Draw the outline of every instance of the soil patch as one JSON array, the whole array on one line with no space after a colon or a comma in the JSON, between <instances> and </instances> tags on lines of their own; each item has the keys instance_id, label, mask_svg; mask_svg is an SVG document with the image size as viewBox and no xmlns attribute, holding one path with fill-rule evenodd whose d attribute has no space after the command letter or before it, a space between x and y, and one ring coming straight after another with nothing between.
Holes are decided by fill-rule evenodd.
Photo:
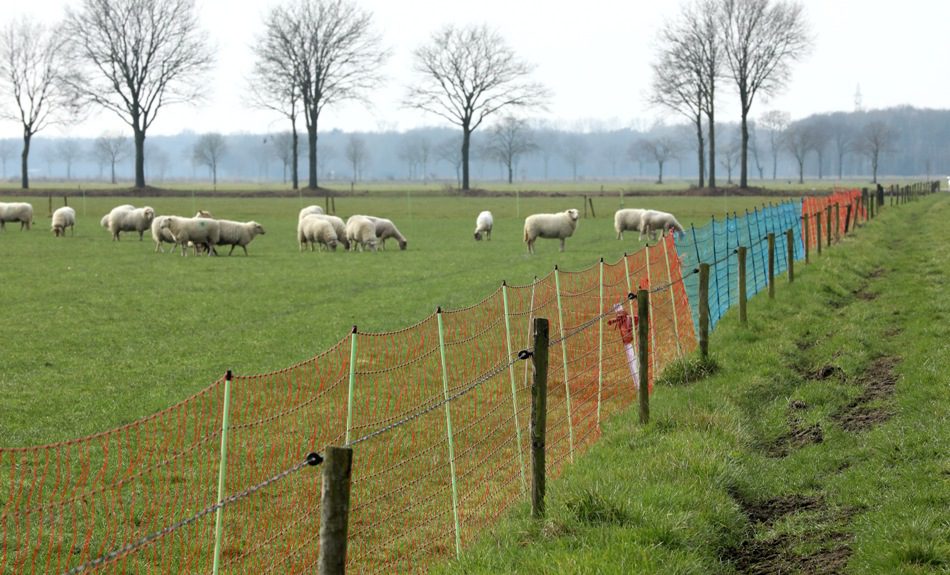
<instances>
[{"instance_id":1,"label":"soil patch","mask_svg":"<svg viewBox=\"0 0 950 575\"><path fill-rule=\"evenodd\" d=\"M807 445L821 443L823 442L823 432L819 424L803 427L799 413L805 411L808 406L802 400L795 400L789 403L789 412L787 418L789 426L789 431L781 435L765 445L764 449L768 457L781 458L788 456L791 452Z\"/></svg>"},{"instance_id":2,"label":"soil patch","mask_svg":"<svg viewBox=\"0 0 950 575\"><path fill-rule=\"evenodd\" d=\"M900 362L900 357L888 356L875 359L857 382L864 389L861 395L843 407L831 416L845 431L858 432L867 430L890 419L894 415L891 407L881 404L893 395L897 382L898 377L893 368Z\"/></svg>"},{"instance_id":3,"label":"soil patch","mask_svg":"<svg viewBox=\"0 0 950 575\"><path fill-rule=\"evenodd\" d=\"M843 382L846 377L844 372L840 367L833 365L824 365L808 376L808 379L815 381L823 381L831 379Z\"/></svg>"}]
</instances>

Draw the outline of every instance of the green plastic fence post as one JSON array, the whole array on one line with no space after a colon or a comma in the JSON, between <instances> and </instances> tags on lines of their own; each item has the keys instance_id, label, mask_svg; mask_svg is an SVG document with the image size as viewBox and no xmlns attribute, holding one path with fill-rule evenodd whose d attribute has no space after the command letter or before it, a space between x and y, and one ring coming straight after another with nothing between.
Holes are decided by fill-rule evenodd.
<instances>
[{"instance_id":1,"label":"green plastic fence post","mask_svg":"<svg viewBox=\"0 0 950 575\"><path fill-rule=\"evenodd\" d=\"M597 426L600 430L601 407L603 376L603 348L604 314L604 259L600 257L599 272L599 312L600 318L598 324L599 324L598 363L598 385L597 408Z\"/></svg>"},{"instance_id":2,"label":"green plastic fence post","mask_svg":"<svg viewBox=\"0 0 950 575\"><path fill-rule=\"evenodd\" d=\"M527 485L525 471L525 464L523 455L522 440L520 425L518 419L518 412L517 395L514 370L514 365L511 361L512 356L511 329L508 297L506 282L502 282L502 289L505 319L506 337L506 341L509 364L509 370L513 409L514 425L516 432L523 494L527 494Z\"/></svg>"},{"instance_id":3,"label":"green plastic fence post","mask_svg":"<svg viewBox=\"0 0 950 575\"><path fill-rule=\"evenodd\" d=\"M669 288L672 312L673 316L674 335L676 341L677 357L682 359L682 349L680 341L678 326L678 314L676 305L670 264L668 250L668 242L664 241L663 244L667 272L667 276L671 283Z\"/></svg>"},{"instance_id":4,"label":"green plastic fence post","mask_svg":"<svg viewBox=\"0 0 950 575\"><path fill-rule=\"evenodd\" d=\"M219 476L217 504L221 505L225 498L226 473L227 461L227 445L229 421L230 388L233 375L231 370L227 370L225 377L224 390L222 423ZM219 570L220 557L223 534L223 507L218 507L216 511L215 532L215 541L213 563L213 574L217 575Z\"/></svg>"},{"instance_id":5,"label":"green plastic fence post","mask_svg":"<svg viewBox=\"0 0 950 575\"><path fill-rule=\"evenodd\" d=\"M451 479L453 508L455 529L456 557L460 557L461 549L460 526L459 520L456 469L454 453L454 446L447 371L442 310L438 308L437 313L440 353L444 395L448 445Z\"/></svg>"},{"instance_id":6,"label":"green plastic fence post","mask_svg":"<svg viewBox=\"0 0 950 575\"><path fill-rule=\"evenodd\" d=\"M567 412L567 417L569 437L570 460L573 464L574 458L574 440L572 414L571 400L568 370L568 364L563 316L563 311L558 267L556 265L554 270L556 287L556 296L558 309L559 323L559 332L561 343L563 366L563 377L565 389L565 400Z\"/></svg>"},{"instance_id":7,"label":"green plastic fence post","mask_svg":"<svg viewBox=\"0 0 950 575\"><path fill-rule=\"evenodd\" d=\"M650 314L649 291L641 289L637 293L639 322L638 329L640 334L639 353L640 361L639 388L638 392L639 406L639 417L641 425L649 423L649 387L650 375L649 360L648 356L651 352L647 344L647 330L650 330Z\"/></svg>"},{"instance_id":8,"label":"green plastic fence post","mask_svg":"<svg viewBox=\"0 0 950 575\"><path fill-rule=\"evenodd\" d=\"M351 334L351 348L349 372L347 408L347 414L345 436L345 444L349 446L351 437L353 401L355 386L355 375L357 351L357 326L354 324Z\"/></svg>"}]
</instances>

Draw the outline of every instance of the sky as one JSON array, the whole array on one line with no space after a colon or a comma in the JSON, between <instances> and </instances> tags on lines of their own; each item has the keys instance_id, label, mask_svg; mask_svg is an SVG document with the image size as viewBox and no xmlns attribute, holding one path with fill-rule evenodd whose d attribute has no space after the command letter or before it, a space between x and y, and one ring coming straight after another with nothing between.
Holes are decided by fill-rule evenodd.
<instances>
[{"instance_id":1,"label":"sky","mask_svg":"<svg viewBox=\"0 0 950 575\"><path fill-rule=\"evenodd\" d=\"M451 125L435 116L407 108L402 104L409 84L418 80L412 69L412 53L444 25L487 25L497 30L519 57L535 67L531 78L544 84L552 93L546 109L526 114L565 130L587 130L623 128L648 129L657 122L680 123L680 117L651 107L647 102L658 31L664 22L678 15L683 2L667 0L587 0L580 2L541 0L354 0L370 14L390 56L383 70L387 83L368 96L369 104L353 102L327 107L321 116L321 130L363 131L406 130L418 127ZM773 109L787 111L794 120L815 113L854 110L857 92L865 109L907 105L925 108L947 108L950 101L950 75L943 65L950 35L950 1L910 0L883 3L864 0L803 0L804 12L814 39L812 51L793 67L790 81L782 91L767 99L757 99L752 108L753 118ZM288 130L287 121L274 113L255 109L246 103L247 79L253 64L252 44L262 30L263 16L281 0L195 0L199 18L216 52L216 63L202 103L162 107L148 135L172 135L188 130L198 133L268 133ZM48 23L63 17L66 5L78 9L81 0L4 0L0 26L24 13ZM47 127L38 137L96 137L105 133L131 131L120 119L110 113L92 114L80 125ZM726 122L739 120L738 102L726 80L719 89L717 120ZM0 120L0 138L20 137L19 124ZM0 94L0 106L12 103L12 96Z\"/></svg>"}]
</instances>

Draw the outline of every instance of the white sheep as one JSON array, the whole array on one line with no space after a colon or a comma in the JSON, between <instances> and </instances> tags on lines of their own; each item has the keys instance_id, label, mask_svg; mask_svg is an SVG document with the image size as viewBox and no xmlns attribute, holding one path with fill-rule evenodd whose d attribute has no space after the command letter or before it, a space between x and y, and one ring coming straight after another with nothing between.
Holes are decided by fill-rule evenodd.
<instances>
[{"instance_id":1,"label":"white sheep","mask_svg":"<svg viewBox=\"0 0 950 575\"><path fill-rule=\"evenodd\" d=\"M336 216L323 214L311 213L304 216L298 219L297 236L298 244L301 244L301 251L305 242L302 233L302 229L301 225L303 220L308 217L317 217L328 221L331 225L337 237L337 242L343 245L344 249L349 250L350 244L346 237L345 223L342 219ZM326 247L322 243L321 248Z\"/></svg>"},{"instance_id":2,"label":"white sheep","mask_svg":"<svg viewBox=\"0 0 950 575\"><path fill-rule=\"evenodd\" d=\"M218 220L203 218L185 218L174 216L169 216L159 224L161 230L169 230L176 243L181 246L181 255L185 256L187 243L192 241L195 246L204 245L207 249L209 255L215 255L214 246L218 243L220 236L220 229Z\"/></svg>"},{"instance_id":3,"label":"white sheep","mask_svg":"<svg viewBox=\"0 0 950 575\"><path fill-rule=\"evenodd\" d=\"M67 206L63 206L54 211L52 216L51 229L56 237L62 236L65 237L65 230L68 226L75 235L75 230L76 214L74 209Z\"/></svg>"},{"instance_id":4,"label":"white sheep","mask_svg":"<svg viewBox=\"0 0 950 575\"><path fill-rule=\"evenodd\" d=\"M397 240L400 250L405 250L407 247L407 240L399 231L391 220L384 218L366 215L366 218L374 223L377 241L377 245L385 250L385 240L392 238Z\"/></svg>"},{"instance_id":5,"label":"white sheep","mask_svg":"<svg viewBox=\"0 0 950 575\"><path fill-rule=\"evenodd\" d=\"M350 244L350 249L354 251L358 247L360 251L369 250L375 252L377 249L377 241L375 225L368 217L360 215L354 215L347 219L345 230L347 239Z\"/></svg>"},{"instance_id":6,"label":"white sheep","mask_svg":"<svg viewBox=\"0 0 950 575\"><path fill-rule=\"evenodd\" d=\"M534 243L537 238L560 239L560 251L563 252L565 248L565 240L573 234L577 226L579 214L578 209L569 209L565 211L553 214L532 214L525 219L524 232L524 238L529 253L534 253Z\"/></svg>"},{"instance_id":7,"label":"white sheep","mask_svg":"<svg viewBox=\"0 0 950 575\"><path fill-rule=\"evenodd\" d=\"M109 229L112 234L114 242L120 239L120 232L127 231L137 231L140 236L140 241L143 239L144 231L150 229L150 227L155 215L154 209L148 206L137 208L131 205L128 204L115 207L105 216L100 220L100 225Z\"/></svg>"},{"instance_id":8,"label":"white sheep","mask_svg":"<svg viewBox=\"0 0 950 575\"><path fill-rule=\"evenodd\" d=\"M661 233L664 237L667 232L672 230L680 233L684 233L684 229L672 214L665 212L654 210L645 210L641 215L639 230L639 239L642 239L643 235L647 234L649 238L656 239L656 230L661 230Z\"/></svg>"},{"instance_id":9,"label":"white sheep","mask_svg":"<svg viewBox=\"0 0 950 575\"><path fill-rule=\"evenodd\" d=\"M308 215L315 214L325 214L324 209L317 205L311 205L301 209L298 214L298 222Z\"/></svg>"},{"instance_id":10,"label":"white sheep","mask_svg":"<svg viewBox=\"0 0 950 575\"><path fill-rule=\"evenodd\" d=\"M227 255L231 255L236 246L241 246L247 256L248 254L246 247L256 236L266 234L263 226L255 221L244 222L240 222L228 220L216 220L219 225L219 237L216 245L230 245L231 249Z\"/></svg>"},{"instance_id":11,"label":"white sheep","mask_svg":"<svg viewBox=\"0 0 950 575\"><path fill-rule=\"evenodd\" d=\"M155 244L155 252L165 252L160 245L163 243L177 244L169 228L162 228L162 222L170 216L156 216L151 223L151 232L153 240Z\"/></svg>"},{"instance_id":12,"label":"white sheep","mask_svg":"<svg viewBox=\"0 0 950 575\"><path fill-rule=\"evenodd\" d=\"M617 240L623 240L623 231L639 231L641 217L642 213L647 210L641 209L628 208L616 210L614 218L614 228L617 234Z\"/></svg>"},{"instance_id":13,"label":"white sheep","mask_svg":"<svg viewBox=\"0 0 950 575\"><path fill-rule=\"evenodd\" d=\"M6 203L0 202L0 230L5 230L5 222L20 222L21 226L21 232L25 228L29 230L33 222L33 208L31 204L22 202Z\"/></svg>"},{"instance_id":14,"label":"white sheep","mask_svg":"<svg viewBox=\"0 0 950 575\"><path fill-rule=\"evenodd\" d=\"M320 214L311 214L304 217L298 224L298 241L301 252L309 243L310 251L314 251L314 244L319 244L331 250L335 251L338 243L338 238L335 227L331 221Z\"/></svg>"},{"instance_id":15,"label":"white sheep","mask_svg":"<svg viewBox=\"0 0 950 575\"><path fill-rule=\"evenodd\" d=\"M493 217L490 211L481 211L476 218L476 227L474 233L474 239L477 241L481 240L483 233L486 237L486 240L490 240L493 226Z\"/></svg>"}]
</instances>

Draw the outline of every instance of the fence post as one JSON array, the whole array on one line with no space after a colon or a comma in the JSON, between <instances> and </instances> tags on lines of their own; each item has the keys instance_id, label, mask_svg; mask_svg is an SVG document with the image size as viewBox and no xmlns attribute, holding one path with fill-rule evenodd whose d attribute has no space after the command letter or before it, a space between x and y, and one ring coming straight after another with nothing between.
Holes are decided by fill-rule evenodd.
<instances>
[{"instance_id":1,"label":"fence post","mask_svg":"<svg viewBox=\"0 0 950 575\"><path fill-rule=\"evenodd\" d=\"M649 423L649 396L650 366L649 357L650 349L649 342L650 306L648 290L640 289L637 293L639 322L638 327L639 337L639 355L640 369L638 386L639 408L639 416L641 425Z\"/></svg>"},{"instance_id":2,"label":"fence post","mask_svg":"<svg viewBox=\"0 0 950 575\"><path fill-rule=\"evenodd\" d=\"M771 232L767 235L768 241L768 293L770 299L774 299L775 295L775 249L775 234Z\"/></svg>"},{"instance_id":3,"label":"fence post","mask_svg":"<svg viewBox=\"0 0 950 575\"><path fill-rule=\"evenodd\" d=\"M809 219L807 215L802 217L804 230L803 238L805 257L805 262L806 264L810 263L810 232Z\"/></svg>"},{"instance_id":4,"label":"fence post","mask_svg":"<svg viewBox=\"0 0 950 575\"><path fill-rule=\"evenodd\" d=\"M347 447L327 446L323 462L321 496L321 514L319 535L320 545L318 571L318 575L341 575L345 574L348 531L348 518L350 507L350 494L352 463L352 448Z\"/></svg>"},{"instance_id":5,"label":"fence post","mask_svg":"<svg viewBox=\"0 0 950 575\"><path fill-rule=\"evenodd\" d=\"M816 230L816 240L817 252L820 257L822 250L822 227L821 216L820 212L815 212Z\"/></svg>"},{"instance_id":6,"label":"fence post","mask_svg":"<svg viewBox=\"0 0 950 575\"><path fill-rule=\"evenodd\" d=\"M596 216L593 204L592 197L588 197L588 202L590 206L590 210L591 216L592 218L596 218Z\"/></svg>"},{"instance_id":7,"label":"fence post","mask_svg":"<svg viewBox=\"0 0 950 575\"><path fill-rule=\"evenodd\" d=\"M513 410L513 419L517 440L522 486L522 493L525 494L527 490L527 486L523 453L521 430L518 418L518 412L517 395L514 370L514 365L512 357L511 328L509 306L507 290L507 284L503 280L502 289L505 321L506 337L506 341L509 364L509 370Z\"/></svg>"},{"instance_id":8,"label":"fence post","mask_svg":"<svg viewBox=\"0 0 950 575\"><path fill-rule=\"evenodd\" d=\"M349 445L351 436L352 422L353 400L355 388L355 377L357 350L357 326L353 325L351 333L351 348L349 372L347 408L347 414L345 434L345 444Z\"/></svg>"},{"instance_id":9,"label":"fence post","mask_svg":"<svg viewBox=\"0 0 950 575\"><path fill-rule=\"evenodd\" d=\"M870 218L869 214L868 203L867 198L868 200L868 188L862 188L862 193L860 202L865 211L865 221L867 222Z\"/></svg>"},{"instance_id":10,"label":"fence post","mask_svg":"<svg viewBox=\"0 0 950 575\"><path fill-rule=\"evenodd\" d=\"M835 202L834 206L835 210L835 241L836 243L840 242L841 228L840 207L840 203Z\"/></svg>"},{"instance_id":11,"label":"fence post","mask_svg":"<svg viewBox=\"0 0 950 575\"><path fill-rule=\"evenodd\" d=\"M225 498L226 473L227 461L227 446L229 422L230 388L233 375L231 370L227 370L225 376L223 406L219 475L217 504L221 505ZM215 539L213 563L213 574L217 575L219 568L223 530L223 507L218 507L216 511L215 530Z\"/></svg>"},{"instance_id":12,"label":"fence post","mask_svg":"<svg viewBox=\"0 0 950 575\"><path fill-rule=\"evenodd\" d=\"M561 293L558 267L556 264L554 269L559 322L559 332L561 345L563 365L563 377L565 389L565 400L566 406L569 437L569 446L570 460L573 464L574 458L574 441L572 411L570 391L568 371L568 364L565 332L563 320L563 309L561 299Z\"/></svg>"},{"instance_id":13,"label":"fence post","mask_svg":"<svg viewBox=\"0 0 950 575\"><path fill-rule=\"evenodd\" d=\"M792 229L786 230L787 256L787 264L788 280L790 284L794 281L794 246L793 242L794 233Z\"/></svg>"},{"instance_id":14,"label":"fence post","mask_svg":"<svg viewBox=\"0 0 950 575\"><path fill-rule=\"evenodd\" d=\"M826 222L827 226L826 233L826 246L830 248L832 236L832 210L830 204L826 208Z\"/></svg>"},{"instance_id":15,"label":"fence post","mask_svg":"<svg viewBox=\"0 0 950 575\"><path fill-rule=\"evenodd\" d=\"M739 316L740 314L740 324L747 324L747 302L746 273L746 258L747 248L743 246L739 246L737 250L738 270Z\"/></svg>"},{"instance_id":16,"label":"fence post","mask_svg":"<svg viewBox=\"0 0 950 575\"><path fill-rule=\"evenodd\" d=\"M597 427L600 431L602 393L603 375L603 342L604 320L604 259L600 257L599 270L599 314L600 318L598 322L598 377L597 410Z\"/></svg>"},{"instance_id":17,"label":"fence post","mask_svg":"<svg viewBox=\"0 0 950 575\"><path fill-rule=\"evenodd\" d=\"M846 213L844 229L845 234L848 234L851 222L852 209L852 205L849 203L846 207Z\"/></svg>"},{"instance_id":18,"label":"fence post","mask_svg":"<svg viewBox=\"0 0 950 575\"><path fill-rule=\"evenodd\" d=\"M708 357L709 312L708 298L709 284L709 264L703 263L699 263L699 343L701 354L704 359Z\"/></svg>"},{"instance_id":19,"label":"fence post","mask_svg":"<svg viewBox=\"0 0 950 575\"><path fill-rule=\"evenodd\" d=\"M532 518L541 519L545 514L545 454L547 379L549 352L549 321L545 318L534 318L534 344L532 356L532 361L534 368L534 381L532 387L532 396L530 429L532 452Z\"/></svg>"},{"instance_id":20,"label":"fence post","mask_svg":"<svg viewBox=\"0 0 950 575\"><path fill-rule=\"evenodd\" d=\"M441 307L438 307L437 313L439 340L443 386L448 448L448 453L450 466L452 493L452 499L455 529L456 557L460 557L461 549L460 527L458 508L458 499L454 450L454 441L452 428L451 407L449 396L449 391L446 360L443 317Z\"/></svg>"}]
</instances>

